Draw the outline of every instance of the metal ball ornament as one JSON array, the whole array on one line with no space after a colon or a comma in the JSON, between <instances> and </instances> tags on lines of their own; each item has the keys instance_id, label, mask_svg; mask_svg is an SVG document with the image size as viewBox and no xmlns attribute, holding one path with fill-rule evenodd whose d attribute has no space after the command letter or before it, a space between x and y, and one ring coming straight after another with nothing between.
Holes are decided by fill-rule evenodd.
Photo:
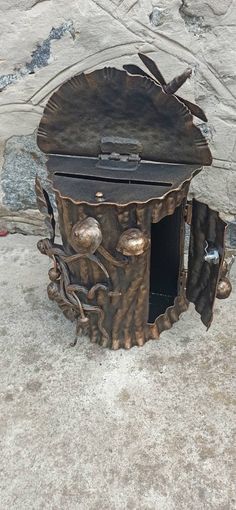
<instances>
[{"instance_id":1,"label":"metal ball ornament","mask_svg":"<svg viewBox=\"0 0 236 510\"><path fill-rule=\"evenodd\" d=\"M102 234L100 226L97 220L93 217L89 217L79 222L78 222L73 226L71 234L71 244L74 249L79 253L89 254L93 254L98 248L102 241Z\"/></svg>"},{"instance_id":2,"label":"metal ball ornament","mask_svg":"<svg viewBox=\"0 0 236 510\"><path fill-rule=\"evenodd\" d=\"M221 278L218 284L217 289L216 297L219 299L224 299L228 298L231 293L232 289L232 286L228 278L226 277L222 277L224 278Z\"/></svg>"},{"instance_id":3,"label":"metal ball ornament","mask_svg":"<svg viewBox=\"0 0 236 510\"><path fill-rule=\"evenodd\" d=\"M54 267L50 269L49 268L48 276L49 274L49 278L51 281L55 281L59 279L61 275L60 270L58 268L54 268Z\"/></svg>"},{"instance_id":4,"label":"metal ball ornament","mask_svg":"<svg viewBox=\"0 0 236 510\"><path fill-rule=\"evenodd\" d=\"M117 247L116 249L124 255L129 256L135 256L142 255L148 248L150 244L150 240L145 233L140 230L136 228L132 228L127 230L120 236Z\"/></svg>"},{"instance_id":5,"label":"metal ball ornament","mask_svg":"<svg viewBox=\"0 0 236 510\"><path fill-rule=\"evenodd\" d=\"M50 282L47 288L47 290L48 296L50 300L53 300L58 297L59 293L59 288L57 283L55 282Z\"/></svg>"}]
</instances>

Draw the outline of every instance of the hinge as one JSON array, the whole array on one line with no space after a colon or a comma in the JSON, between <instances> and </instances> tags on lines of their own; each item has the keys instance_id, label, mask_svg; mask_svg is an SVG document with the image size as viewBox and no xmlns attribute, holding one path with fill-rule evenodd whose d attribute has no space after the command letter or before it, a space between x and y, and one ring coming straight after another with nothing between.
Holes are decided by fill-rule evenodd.
<instances>
[{"instance_id":1,"label":"hinge","mask_svg":"<svg viewBox=\"0 0 236 510\"><path fill-rule=\"evenodd\" d=\"M180 289L183 291L184 289L185 291L187 278L188 271L187 269L183 269L180 273L179 280Z\"/></svg>"},{"instance_id":2,"label":"hinge","mask_svg":"<svg viewBox=\"0 0 236 510\"><path fill-rule=\"evenodd\" d=\"M104 161L113 161L132 162L139 162L140 160L139 154L132 154L132 153L127 155L125 154L121 154L114 152L113 152L109 154L99 154L99 159Z\"/></svg>"},{"instance_id":3,"label":"hinge","mask_svg":"<svg viewBox=\"0 0 236 510\"><path fill-rule=\"evenodd\" d=\"M124 163L133 163L137 164L141 159L139 155L142 149L140 142L135 139L131 138L127 138L112 136L106 136L102 137L100 146L101 152L98 157L101 160L105 162L114 162L121 163L124 167ZM129 169L132 165L129 165L128 168Z\"/></svg>"},{"instance_id":4,"label":"hinge","mask_svg":"<svg viewBox=\"0 0 236 510\"><path fill-rule=\"evenodd\" d=\"M185 207L184 218L185 222L189 225L191 225L192 219L192 202L188 202Z\"/></svg>"}]
</instances>

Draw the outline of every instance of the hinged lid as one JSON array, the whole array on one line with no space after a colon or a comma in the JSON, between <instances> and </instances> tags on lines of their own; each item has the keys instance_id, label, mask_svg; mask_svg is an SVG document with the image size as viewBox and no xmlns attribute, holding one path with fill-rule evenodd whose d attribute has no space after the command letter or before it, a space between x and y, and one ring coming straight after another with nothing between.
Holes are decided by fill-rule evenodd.
<instances>
[{"instance_id":1,"label":"hinged lid","mask_svg":"<svg viewBox=\"0 0 236 510\"><path fill-rule=\"evenodd\" d=\"M101 139L104 147L111 147L105 153L115 152L121 155L121 150L110 150L112 146L120 146L119 140L130 138L130 150L125 155L139 154L142 160L199 165L207 165L211 163L211 155L206 141L199 128L193 124L193 118L189 110L181 100L174 95L165 92L161 85L151 78L139 75L131 75L124 71L112 68L103 68L88 74L82 74L74 77L60 87L51 97L45 109L38 131L38 145L45 153L52 154L75 156L96 157L105 151L101 149Z\"/></svg>"}]
</instances>

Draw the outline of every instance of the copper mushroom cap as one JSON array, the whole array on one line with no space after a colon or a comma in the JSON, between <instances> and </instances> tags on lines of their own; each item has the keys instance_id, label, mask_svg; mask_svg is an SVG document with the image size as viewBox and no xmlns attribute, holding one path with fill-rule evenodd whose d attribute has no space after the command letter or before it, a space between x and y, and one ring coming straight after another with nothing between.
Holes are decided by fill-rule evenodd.
<instances>
[{"instance_id":1,"label":"copper mushroom cap","mask_svg":"<svg viewBox=\"0 0 236 510\"><path fill-rule=\"evenodd\" d=\"M219 299L224 299L228 298L231 293L232 289L232 287L231 283L228 278L224 276L224 277L221 278L218 284L217 289L216 297Z\"/></svg>"},{"instance_id":2,"label":"copper mushroom cap","mask_svg":"<svg viewBox=\"0 0 236 510\"><path fill-rule=\"evenodd\" d=\"M150 240L145 233L141 232L138 228L132 228L127 230L120 236L117 247L116 249L124 255L131 256L137 256L143 254L148 248L150 244Z\"/></svg>"},{"instance_id":3,"label":"copper mushroom cap","mask_svg":"<svg viewBox=\"0 0 236 510\"><path fill-rule=\"evenodd\" d=\"M78 222L73 226L71 234L71 244L76 251L81 253L85 253L92 254L97 250L102 241L102 234L100 226L97 220L93 217L89 217L79 222Z\"/></svg>"}]
</instances>

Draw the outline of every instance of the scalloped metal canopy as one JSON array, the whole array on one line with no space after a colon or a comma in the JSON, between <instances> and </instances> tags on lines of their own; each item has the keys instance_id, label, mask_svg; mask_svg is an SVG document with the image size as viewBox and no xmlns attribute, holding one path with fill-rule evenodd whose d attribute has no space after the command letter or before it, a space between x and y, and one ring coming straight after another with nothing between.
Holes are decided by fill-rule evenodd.
<instances>
[{"instance_id":1,"label":"scalloped metal canopy","mask_svg":"<svg viewBox=\"0 0 236 510\"><path fill-rule=\"evenodd\" d=\"M178 98L171 94L167 94L161 86L150 78L139 75L132 75L123 70L118 70L114 68L104 68L90 73L77 75L65 83L52 95L47 104L39 126L37 142L40 149L47 154L96 157L101 153L101 140L106 137L131 138L137 140L140 148L140 156L142 160L161 162L204 165L210 165L212 160L211 154L206 141L200 130L193 122L193 117L186 105Z\"/></svg>"}]
</instances>

